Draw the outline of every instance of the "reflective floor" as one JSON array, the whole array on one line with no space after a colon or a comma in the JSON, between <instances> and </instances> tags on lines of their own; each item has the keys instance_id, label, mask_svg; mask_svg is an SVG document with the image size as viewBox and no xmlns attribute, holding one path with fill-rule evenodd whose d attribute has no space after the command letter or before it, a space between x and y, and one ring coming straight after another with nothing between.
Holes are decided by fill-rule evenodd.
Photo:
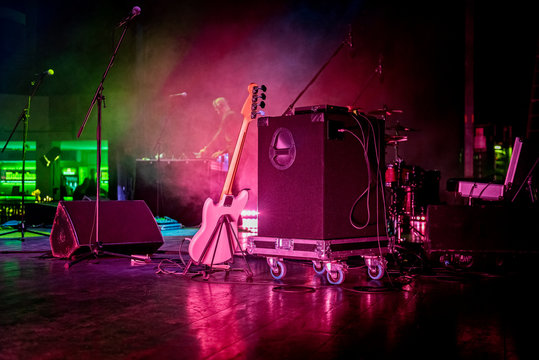
<instances>
[{"instance_id":1,"label":"reflective floor","mask_svg":"<svg viewBox=\"0 0 539 360\"><path fill-rule=\"evenodd\" d=\"M390 264L388 274L378 281L370 280L360 259L351 259L344 283L340 285L330 285L325 276L315 274L310 263L296 260L285 260L288 274L280 281L272 279L265 258L247 257L254 276L247 279L242 258L236 258L230 272L219 271L204 280L195 267L189 276L181 275L183 264L178 254L182 238L165 238L165 243L148 264L136 265L126 258L104 257L82 261L66 269L66 260L51 257L48 237L35 237L21 241L0 239L0 359L309 359L536 359L539 316L537 309L535 259L512 257L512 264L490 266L487 260L482 268L453 269L446 267L416 265L405 261Z\"/></svg>"}]
</instances>

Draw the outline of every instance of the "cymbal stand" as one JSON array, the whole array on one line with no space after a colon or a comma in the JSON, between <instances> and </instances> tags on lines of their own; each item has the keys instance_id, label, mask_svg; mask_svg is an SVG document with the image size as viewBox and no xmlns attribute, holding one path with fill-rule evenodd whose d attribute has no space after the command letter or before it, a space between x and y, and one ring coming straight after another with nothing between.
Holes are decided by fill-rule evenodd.
<instances>
[{"instance_id":1,"label":"cymbal stand","mask_svg":"<svg viewBox=\"0 0 539 360\"><path fill-rule=\"evenodd\" d=\"M403 161L399 154L399 141L395 141L394 146L395 157L394 158L395 163L398 163L400 169L400 165ZM399 136L399 132L398 128L400 124L398 119L397 121L397 125L395 127L395 136ZM384 120L386 120L386 116L384 116Z\"/></svg>"},{"instance_id":2,"label":"cymbal stand","mask_svg":"<svg viewBox=\"0 0 539 360\"><path fill-rule=\"evenodd\" d=\"M33 87L32 91L28 98L27 106L22 111L18 119L1 152L4 152L20 122L23 121L23 131L22 154L22 165L21 188L21 221L18 230L10 231L1 235L5 235L15 233L21 231L21 241L25 241L25 232L33 233L39 235L48 236L51 234L33 231L25 229L25 177L26 151L27 145L26 147L28 132L28 125L30 117L30 107L32 98L36 93L47 73L41 73L37 81L32 81L31 84Z\"/></svg>"},{"instance_id":3,"label":"cymbal stand","mask_svg":"<svg viewBox=\"0 0 539 360\"><path fill-rule=\"evenodd\" d=\"M402 185L402 170L401 168L403 161L399 154L398 148L400 143L396 139L393 143L394 155L394 162L393 164L394 168L395 180L390 188L391 196L390 217L393 228L395 240L395 243L399 242L402 237L402 228L403 222L401 216L402 209L399 207L402 205L399 196ZM387 123L388 117L388 107L384 103L382 117L385 123ZM395 137L399 136L398 126L395 126ZM396 124L398 125L398 119Z\"/></svg>"}]
</instances>

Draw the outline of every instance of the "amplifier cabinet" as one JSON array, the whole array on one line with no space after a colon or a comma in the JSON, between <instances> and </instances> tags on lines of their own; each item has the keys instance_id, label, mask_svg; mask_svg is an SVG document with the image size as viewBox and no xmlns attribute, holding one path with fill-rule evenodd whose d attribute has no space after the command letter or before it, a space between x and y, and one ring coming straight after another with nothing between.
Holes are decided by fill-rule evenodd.
<instances>
[{"instance_id":1,"label":"amplifier cabinet","mask_svg":"<svg viewBox=\"0 0 539 360\"><path fill-rule=\"evenodd\" d=\"M273 237L311 239L330 239L368 237L386 234L383 201L383 183L379 182L380 166L384 164L384 146L380 140L384 127L383 120L359 117L357 121L348 113L313 112L296 115L258 118L258 235L262 237Z\"/></svg>"}]
</instances>

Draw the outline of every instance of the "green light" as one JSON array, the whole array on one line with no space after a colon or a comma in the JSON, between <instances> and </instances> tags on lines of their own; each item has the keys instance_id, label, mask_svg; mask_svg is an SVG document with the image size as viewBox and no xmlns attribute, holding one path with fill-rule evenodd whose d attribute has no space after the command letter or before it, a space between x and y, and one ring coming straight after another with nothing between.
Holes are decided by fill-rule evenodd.
<instances>
[{"instance_id":1,"label":"green light","mask_svg":"<svg viewBox=\"0 0 539 360\"><path fill-rule=\"evenodd\" d=\"M7 146L5 150L18 151L22 151L22 146L23 142L21 141L10 141ZM35 151L36 149L36 141L27 141L26 143L26 147L27 151Z\"/></svg>"},{"instance_id":2,"label":"green light","mask_svg":"<svg viewBox=\"0 0 539 360\"><path fill-rule=\"evenodd\" d=\"M72 168L65 168L62 170L62 174L65 175L76 175L76 169Z\"/></svg>"},{"instance_id":3,"label":"green light","mask_svg":"<svg viewBox=\"0 0 539 360\"><path fill-rule=\"evenodd\" d=\"M94 140L70 140L66 141L61 141L60 147L62 151L69 150L97 150L97 142ZM108 140L102 140L101 145L101 150L108 150Z\"/></svg>"},{"instance_id":4,"label":"green light","mask_svg":"<svg viewBox=\"0 0 539 360\"><path fill-rule=\"evenodd\" d=\"M22 180L22 173L20 172L16 172L6 171L5 174L5 180L8 181L18 181ZM34 173L27 173L29 172L25 173L25 183L29 181L35 181L36 179L36 174ZM4 179L4 174L2 174L2 179Z\"/></svg>"},{"instance_id":5,"label":"green light","mask_svg":"<svg viewBox=\"0 0 539 360\"><path fill-rule=\"evenodd\" d=\"M2 172L12 170L10 171L22 170L22 161L18 160L7 160L1 162L2 167L1 168ZM36 165L35 161L31 161L27 160L25 164L25 170L30 171L35 171L36 169Z\"/></svg>"}]
</instances>

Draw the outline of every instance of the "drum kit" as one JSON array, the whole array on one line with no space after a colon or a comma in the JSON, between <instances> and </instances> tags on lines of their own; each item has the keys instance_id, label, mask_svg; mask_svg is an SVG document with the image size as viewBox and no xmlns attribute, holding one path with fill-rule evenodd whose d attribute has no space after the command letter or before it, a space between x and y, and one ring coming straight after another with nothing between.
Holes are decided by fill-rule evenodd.
<instances>
[{"instance_id":1,"label":"drum kit","mask_svg":"<svg viewBox=\"0 0 539 360\"><path fill-rule=\"evenodd\" d=\"M406 164L404 160L399 154L399 145L404 142L408 142L408 135L402 135L417 131L417 130L402 125L397 121L395 125L391 126L385 128L392 131L391 135L385 133L385 143L386 147L393 147L394 151L394 160L386 165L385 174L385 186L389 194L388 209L387 208L388 220L388 234L394 237L397 243L404 241L409 241L423 244L426 224L425 204L422 204L421 191L425 174L424 170L418 166L411 166ZM372 116L382 118L387 125L390 115L403 113L403 110L385 108L369 112L368 114Z\"/></svg>"}]
</instances>

